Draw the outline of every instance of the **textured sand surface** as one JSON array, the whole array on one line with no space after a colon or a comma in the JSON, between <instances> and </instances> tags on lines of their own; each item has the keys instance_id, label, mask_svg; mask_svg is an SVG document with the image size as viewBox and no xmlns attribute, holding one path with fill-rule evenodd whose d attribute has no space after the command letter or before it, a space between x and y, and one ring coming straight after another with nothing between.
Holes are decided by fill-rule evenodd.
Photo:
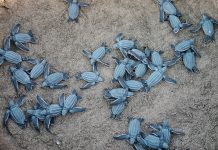
<instances>
[{"instance_id":1,"label":"textured sand surface","mask_svg":"<svg viewBox=\"0 0 218 150\"><path fill-rule=\"evenodd\" d=\"M112 137L115 133L127 131L127 116L139 116L144 117L145 121L142 125L143 130L146 131L146 123L160 122L165 118L169 120L171 126L183 129L186 133L185 136L174 136L171 144L172 149L178 148L181 149L188 147L192 150L213 150L218 149L218 49L217 40L203 48L199 46L203 37L203 31L191 35L187 30L180 31L177 35L173 34L171 29L167 22L161 24L159 21L159 7L151 0L103 0L83 1L91 4L91 6L86 8L82 8L78 24L67 22L67 4L62 0L6 0L6 5L10 9L0 8L0 41L4 36L9 34L10 29L15 22L20 22L22 25L22 32L32 28L39 44L29 45L31 51L27 53L21 51L17 51L19 54L37 57L44 58L58 70L62 71L69 72L71 78L68 83L68 88L60 90L45 90L40 88L39 85L32 91L28 93L25 105L21 108L24 110L34 105L36 94L40 94L48 101L52 103L57 103L59 95L63 92L69 94L74 87L83 98L77 105L88 108L86 112L56 118L55 125L50 128L55 135L49 133L41 126L42 131L39 135L29 124L27 129L22 130L10 120L9 127L14 135L14 138L10 137L0 123L0 149L5 150L9 149L20 150L25 149L32 150L61 149L66 150L70 149L79 150L116 150L133 149L124 141L115 141ZM192 74L187 71L181 62L169 69L168 74L177 80L178 85L171 85L164 82L152 89L150 93L137 92L130 100L127 107L123 113L121 121L113 120L109 119L110 111L109 105L103 99L102 90L106 88L118 86L111 83L112 72L115 65L111 57L112 55L122 57L117 50L113 50L110 54L107 54L104 60L111 63L110 68L99 65L99 71L105 81L88 90L81 91L79 88L82 83L75 80L74 76L77 71L81 71L92 70L87 60L82 54L82 50L86 48L92 50L105 41L111 48L114 42L113 39L118 32L122 32L125 36L137 39L140 47L147 46L158 49L165 48L164 58L170 58L173 54L169 44L176 43L182 39L196 36L197 42L197 48L202 56L202 59L197 58L197 63L200 73L198 74ZM174 3L183 14L183 19L195 24L199 20L200 14L205 12L218 19L218 0L181 0ZM0 67L0 119L1 121L9 98L15 98L15 93L12 85L10 81L8 70L9 64L6 63ZM43 79L41 78L36 80L40 84ZM218 39L218 31L214 36ZM60 145L56 145L56 141L60 141Z\"/></svg>"}]
</instances>

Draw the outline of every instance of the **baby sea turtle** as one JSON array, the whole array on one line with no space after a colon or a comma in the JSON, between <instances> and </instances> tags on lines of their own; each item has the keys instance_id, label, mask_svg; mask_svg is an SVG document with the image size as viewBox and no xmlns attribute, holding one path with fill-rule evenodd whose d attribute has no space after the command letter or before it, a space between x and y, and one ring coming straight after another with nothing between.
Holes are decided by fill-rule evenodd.
<instances>
[{"instance_id":1,"label":"baby sea turtle","mask_svg":"<svg viewBox=\"0 0 218 150\"><path fill-rule=\"evenodd\" d=\"M67 73L61 72L54 72L56 73L49 74L49 65L47 64L45 65L44 80L42 84L42 88L47 87L54 89L58 89L66 87L68 85L63 84L60 84L61 81L64 80L62 81L67 81L69 79L69 75Z\"/></svg>"},{"instance_id":2,"label":"baby sea turtle","mask_svg":"<svg viewBox=\"0 0 218 150\"><path fill-rule=\"evenodd\" d=\"M127 51L132 49L135 48L136 48L135 41L130 40L126 40L122 39L123 37L122 33L120 33L115 37L115 41L118 42L114 44L113 47L115 49L119 49L124 57L127 57Z\"/></svg>"},{"instance_id":3,"label":"baby sea turtle","mask_svg":"<svg viewBox=\"0 0 218 150\"><path fill-rule=\"evenodd\" d=\"M123 60L119 60L118 58L114 57L111 58L115 59L116 64L117 64L114 71L113 76L112 82L120 81L117 79L122 78L123 78L126 73L126 72L131 75L133 76L133 71L132 67L135 63L136 62L128 58L126 58Z\"/></svg>"},{"instance_id":4,"label":"baby sea turtle","mask_svg":"<svg viewBox=\"0 0 218 150\"><path fill-rule=\"evenodd\" d=\"M62 108L62 115L66 115L68 111L69 112L72 112L73 108L75 112L76 109L78 113L79 112L85 111L85 108L77 107L75 107L77 102L82 98L79 96L78 95L76 91L77 90L73 90L69 96L65 99L65 97L63 93L59 98L59 104Z\"/></svg>"},{"instance_id":5,"label":"baby sea turtle","mask_svg":"<svg viewBox=\"0 0 218 150\"><path fill-rule=\"evenodd\" d=\"M10 118L16 122L16 124L18 124L22 129L26 128L26 121L25 116L21 109L20 110L20 106L24 104L25 100L24 99L25 96L23 96L19 97L16 101L15 103L13 100L11 100L9 101L8 106L3 118L3 122L4 128L5 126L7 130L10 135L12 135L8 127L8 119Z\"/></svg>"},{"instance_id":6,"label":"baby sea turtle","mask_svg":"<svg viewBox=\"0 0 218 150\"><path fill-rule=\"evenodd\" d=\"M37 64L31 69L30 76L30 78L35 79L39 77L45 70L45 65L46 67L47 61L46 60L42 60L41 62L38 60L37 60L33 63Z\"/></svg>"},{"instance_id":7,"label":"baby sea turtle","mask_svg":"<svg viewBox=\"0 0 218 150\"><path fill-rule=\"evenodd\" d=\"M144 83L145 85L145 89L147 92L150 91L150 88L155 85L157 84L162 80L167 81L169 83L176 84L176 81L173 79L169 77L165 74L166 68L167 67L163 67L163 68L156 69L156 71L155 71L149 76L147 80L143 81L146 83Z\"/></svg>"},{"instance_id":8,"label":"baby sea turtle","mask_svg":"<svg viewBox=\"0 0 218 150\"><path fill-rule=\"evenodd\" d=\"M129 89L129 90L134 92L142 90L144 90L146 84L143 83L143 82L135 80L128 80L126 81L120 82L121 86L124 88Z\"/></svg>"},{"instance_id":9,"label":"baby sea turtle","mask_svg":"<svg viewBox=\"0 0 218 150\"><path fill-rule=\"evenodd\" d=\"M199 72L199 69L197 68L195 54L193 51L189 50L187 51L183 54L183 62L188 71L196 73L197 72Z\"/></svg>"},{"instance_id":10,"label":"baby sea turtle","mask_svg":"<svg viewBox=\"0 0 218 150\"><path fill-rule=\"evenodd\" d=\"M20 65L15 66L17 67L12 67L12 65L9 69L11 73L11 80L15 89L16 93L18 93L18 83L20 83L24 85L26 90L28 91L32 90L34 85L35 85L35 83L31 81L29 76L23 69Z\"/></svg>"},{"instance_id":11,"label":"baby sea turtle","mask_svg":"<svg viewBox=\"0 0 218 150\"><path fill-rule=\"evenodd\" d=\"M169 147L169 145L165 142L164 142L162 138L152 135L148 135L143 138L140 136L137 137L137 141L142 145L143 145L144 148L158 149L159 150L164 149L168 149Z\"/></svg>"},{"instance_id":12,"label":"baby sea turtle","mask_svg":"<svg viewBox=\"0 0 218 150\"><path fill-rule=\"evenodd\" d=\"M102 43L102 45L93 52L89 52L88 50L83 50L83 54L87 57L89 58L90 62L90 63L92 66L95 65L96 62L99 62L107 66L109 66L109 64L105 62L102 61L102 59L107 52L111 50L106 46L106 43Z\"/></svg>"},{"instance_id":13,"label":"baby sea turtle","mask_svg":"<svg viewBox=\"0 0 218 150\"><path fill-rule=\"evenodd\" d=\"M129 119L128 124L129 122L128 129L128 133L126 134L121 134L113 136L114 139L121 140L129 140L129 141L131 145L135 143L137 139L137 138L140 134L141 130L141 123L145 120L142 118L127 118Z\"/></svg>"},{"instance_id":14,"label":"baby sea turtle","mask_svg":"<svg viewBox=\"0 0 218 150\"><path fill-rule=\"evenodd\" d=\"M178 17L174 15L169 15L168 19L172 28L174 33L178 33L180 29L185 29L191 26L191 24L187 23L188 22L182 23Z\"/></svg>"},{"instance_id":15,"label":"baby sea turtle","mask_svg":"<svg viewBox=\"0 0 218 150\"><path fill-rule=\"evenodd\" d=\"M203 42L206 43L210 42L215 40L215 34L214 25L215 23L217 26L218 22L218 21L210 17L207 14L203 14L201 17L200 21L198 23L191 31L192 32L197 32L202 27L203 30L205 35L204 38Z\"/></svg>"},{"instance_id":16,"label":"baby sea turtle","mask_svg":"<svg viewBox=\"0 0 218 150\"><path fill-rule=\"evenodd\" d=\"M142 51L141 51L137 49L132 49L128 51L128 54L132 56L136 59L140 61L144 64L148 64L148 58L150 55L150 50L146 47L143 53Z\"/></svg>"},{"instance_id":17,"label":"baby sea turtle","mask_svg":"<svg viewBox=\"0 0 218 150\"><path fill-rule=\"evenodd\" d=\"M182 52L184 52L190 49L192 49L195 53L197 55L200 57L200 55L197 51L194 45L194 43L195 39L184 39L186 40L182 40L182 41L175 45L171 44L171 48L174 50L175 50L177 58L178 57L180 57Z\"/></svg>"},{"instance_id":18,"label":"baby sea turtle","mask_svg":"<svg viewBox=\"0 0 218 150\"><path fill-rule=\"evenodd\" d=\"M119 118L122 112L124 111L126 103L124 102L114 105L112 105L111 112L111 116L110 117L114 119L115 119Z\"/></svg>"},{"instance_id":19,"label":"baby sea turtle","mask_svg":"<svg viewBox=\"0 0 218 150\"><path fill-rule=\"evenodd\" d=\"M155 133L152 134L159 136L157 137L162 137L162 139L165 143L169 145L170 143L171 134L173 133L174 134L184 134L181 130L177 129L170 128L169 125L168 121L166 120L165 120L161 123L163 124L150 124L149 127L155 130Z\"/></svg>"},{"instance_id":20,"label":"baby sea turtle","mask_svg":"<svg viewBox=\"0 0 218 150\"><path fill-rule=\"evenodd\" d=\"M104 98L111 100L112 98L112 100L117 99L125 97L123 96L129 97L133 96L133 92L129 92L127 89L121 88L117 88L113 89L105 89L104 92Z\"/></svg>"},{"instance_id":21,"label":"baby sea turtle","mask_svg":"<svg viewBox=\"0 0 218 150\"><path fill-rule=\"evenodd\" d=\"M84 89L85 89L89 88L99 82L103 82L103 78L101 77L100 76L99 71L98 73L97 68L94 67L94 71L92 72L89 71L85 72L77 72L76 76L75 76L77 80L83 80L87 82L88 83L86 83L81 87L79 88Z\"/></svg>"},{"instance_id":22,"label":"baby sea turtle","mask_svg":"<svg viewBox=\"0 0 218 150\"><path fill-rule=\"evenodd\" d=\"M19 32L21 25L18 23L12 28L11 33L11 40L14 41L15 44L17 48L18 48L24 51L29 51L29 47L28 49L25 45L27 43L31 43L35 44L36 42L36 41L33 35L32 30L28 30L30 31L27 33L19 33Z\"/></svg>"},{"instance_id":23,"label":"baby sea turtle","mask_svg":"<svg viewBox=\"0 0 218 150\"><path fill-rule=\"evenodd\" d=\"M134 69L134 73L136 78L140 78L144 76L147 70L147 66L145 64L141 63L136 63Z\"/></svg>"},{"instance_id":24,"label":"baby sea turtle","mask_svg":"<svg viewBox=\"0 0 218 150\"><path fill-rule=\"evenodd\" d=\"M90 5L86 3L77 2L79 1L77 0L66 0L68 3L69 4L68 9L68 17L69 15L68 21L75 21L77 24L78 20L79 12L81 7L86 7Z\"/></svg>"},{"instance_id":25,"label":"baby sea turtle","mask_svg":"<svg viewBox=\"0 0 218 150\"><path fill-rule=\"evenodd\" d=\"M181 16L181 13L177 10L175 6L173 5L172 0L158 0L160 7L160 22L163 22L165 18L165 15L175 15L179 17Z\"/></svg>"}]
</instances>

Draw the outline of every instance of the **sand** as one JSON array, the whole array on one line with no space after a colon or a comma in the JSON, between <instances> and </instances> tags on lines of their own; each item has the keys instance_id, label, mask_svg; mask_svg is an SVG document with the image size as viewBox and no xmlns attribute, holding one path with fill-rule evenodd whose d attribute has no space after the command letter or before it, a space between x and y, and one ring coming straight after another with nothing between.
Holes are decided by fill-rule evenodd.
<instances>
[{"instance_id":1,"label":"sand","mask_svg":"<svg viewBox=\"0 0 218 150\"><path fill-rule=\"evenodd\" d=\"M13 121L9 121L9 127L14 137L9 136L4 128L0 124L0 149L21 150L25 149L32 150L38 149L43 150L51 149L55 150L60 149L66 150L70 149L79 150L114 150L133 149L126 141L116 141L111 137L116 133L122 133L127 131L127 116L143 117L145 120L142 125L143 131L147 131L147 124L158 122L168 118L171 127L180 128L185 131L185 136L173 136L171 144L171 149L184 149L188 147L192 150L213 150L218 149L218 103L217 99L218 95L218 47L217 40L204 47L200 46L203 38L203 34L202 30L195 34L191 34L188 30L184 30L175 35L167 22L163 23L159 23L159 7L151 0L137 0L133 1L129 0L103 0L83 1L91 4L90 7L82 8L78 23L67 22L67 4L62 0L5 0L5 5L10 9L0 8L0 39L9 34L11 27L17 22L21 23L22 27L21 31L25 32L32 29L37 39L38 43L28 45L31 51L27 53L17 50L19 54L46 59L56 70L69 72L71 79L67 82L68 88L60 90L41 89L40 84L43 80L42 77L36 80L39 85L32 91L27 94L26 103L21 107L23 111L31 107L35 104L35 98L37 94L42 95L45 99L51 103L57 103L59 95L64 92L66 95L70 93L72 89L76 89L83 98L77 105L88 108L86 112L57 118L50 130L55 134L50 134L45 130L43 125L41 125L41 134L37 133L30 125L24 130L20 129ZM87 59L82 54L82 50L86 48L92 51L103 42L107 42L108 47L112 47L114 43L113 39L118 32L122 32L127 38L133 38L138 40L139 47L147 46L157 49L163 48L165 50L164 57L169 58L173 57L173 52L170 47L170 44L174 44L185 38L196 37L196 47L203 58L197 58L197 65L200 71L197 75L187 71L181 62L174 66L167 71L168 75L176 79L179 84L173 85L163 82L152 89L150 93L137 92L134 97L130 98L128 105L122 115L120 120L113 120L109 118L110 114L110 107L103 98L103 88L118 87L118 84L111 84L112 73L115 66L112 56L122 57L119 52L114 50L103 59L111 64L109 68L99 64L99 71L105 81L87 90L80 90L79 88L83 82L75 80L74 76L76 72L92 70ZM218 0L184 0L182 1L175 1L175 4L183 14L183 20L187 20L191 23L195 24L202 13L207 13L218 19ZM0 121L2 119L8 100L17 98L10 80L10 76L8 71L9 63L6 63L0 67ZM214 37L218 38L217 31Z\"/></svg>"}]
</instances>

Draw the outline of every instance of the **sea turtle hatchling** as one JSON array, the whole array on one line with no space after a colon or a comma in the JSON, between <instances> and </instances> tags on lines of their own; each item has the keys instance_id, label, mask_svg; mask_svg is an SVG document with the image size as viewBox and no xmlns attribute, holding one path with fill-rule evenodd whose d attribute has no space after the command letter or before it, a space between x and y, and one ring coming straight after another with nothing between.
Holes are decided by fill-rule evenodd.
<instances>
[{"instance_id":1,"label":"sea turtle hatchling","mask_svg":"<svg viewBox=\"0 0 218 150\"><path fill-rule=\"evenodd\" d=\"M11 40L14 41L15 44L17 48L18 48L24 51L29 51L29 47L28 49L25 45L27 43L31 43L35 44L36 42L36 41L33 35L32 30L28 30L30 31L27 33L19 33L19 32L21 25L18 23L12 28L11 33Z\"/></svg>"},{"instance_id":2,"label":"sea turtle hatchling","mask_svg":"<svg viewBox=\"0 0 218 150\"><path fill-rule=\"evenodd\" d=\"M14 67L12 65L9 69L9 70L11 74L11 80L15 89L15 90L17 94L19 89L18 87L18 83L20 83L24 85L26 90L29 91L33 89L33 87L35 84L36 83L32 82L29 76L20 65L18 65Z\"/></svg>"},{"instance_id":3,"label":"sea turtle hatchling","mask_svg":"<svg viewBox=\"0 0 218 150\"><path fill-rule=\"evenodd\" d=\"M180 54L190 49L192 49L195 53L197 56L201 57L201 56L197 51L194 45L194 43L195 39L187 39L183 40L176 44L177 45L171 44L171 48L174 50L175 50L177 58L178 57L179 57L182 55Z\"/></svg>"},{"instance_id":4,"label":"sea turtle hatchling","mask_svg":"<svg viewBox=\"0 0 218 150\"><path fill-rule=\"evenodd\" d=\"M169 145L165 142L163 140L161 136L161 138L154 135L148 135L144 137L144 138L140 136L137 137L137 141L145 148L157 149L159 150L164 149L168 149L169 147Z\"/></svg>"},{"instance_id":5,"label":"sea turtle hatchling","mask_svg":"<svg viewBox=\"0 0 218 150\"><path fill-rule=\"evenodd\" d=\"M69 15L68 21L75 21L77 24L78 20L79 12L81 7L86 7L90 5L86 3L77 2L79 1L77 0L65 0L67 1L69 6L68 7L68 17Z\"/></svg>"},{"instance_id":6,"label":"sea turtle hatchling","mask_svg":"<svg viewBox=\"0 0 218 150\"><path fill-rule=\"evenodd\" d=\"M176 84L177 82L173 79L167 76L166 73L165 74L167 68L165 67L161 67L163 68L156 69L156 71L155 71L149 76L147 80L144 81L145 92L146 90L147 92L150 91L150 88L155 85L159 83L162 79L163 80L169 83Z\"/></svg>"},{"instance_id":7,"label":"sea turtle hatchling","mask_svg":"<svg viewBox=\"0 0 218 150\"><path fill-rule=\"evenodd\" d=\"M131 40L128 40L122 39L123 37L122 33L119 33L115 38L116 43L113 45L114 50L115 49L119 49L122 54L124 57L125 58L127 57L127 53L129 49L130 50L134 48L136 48L136 46L135 41Z\"/></svg>"},{"instance_id":8,"label":"sea turtle hatchling","mask_svg":"<svg viewBox=\"0 0 218 150\"><path fill-rule=\"evenodd\" d=\"M122 88L117 88L113 89L105 89L104 92L104 98L111 100L122 98L125 97L123 96L129 97L133 96L133 92L130 92L126 89Z\"/></svg>"},{"instance_id":9,"label":"sea turtle hatchling","mask_svg":"<svg viewBox=\"0 0 218 150\"><path fill-rule=\"evenodd\" d=\"M188 71L196 73L200 71L199 70L197 67L196 62L196 58L194 57L196 57L194 52L190 50L189 50L184 53L182 59L183 57L183 63L187 69Z\"/></svg>"},{"instance_id":10,"label":"sea turtle hatchling","mask_svg":"<svg viewBox=\"0 0 218 150\"><path fill-rule=\"evenodd\" d=\"M77 102L79 102L77 101L83 98L81 97L77 94L76 90L73 90L69 96L65 99L64 93L63 95L62 93L60 97L59 98L59 104L62 108L62 112L61 113L63 116L67 114L67 112L73 111L71 110L73 109L77 109L79 112L79 108L81 112L85 110L85 108L75 107Z\"/></svg>"},{"instance_id":11,"label":"sea turtle hatchling","mask_svg":"<svg viewBox=\"0 0 218 150\"><path fill-rule=\"evenodd\" d=\"M136 63L134 67L134 73L136 78L140 78L144 76L147 70L147 66L143 63Z\"/></svg>"},{"instance_id":12,"label":"sea turtle hatchling","mask_svg":"<svg viewBox=\"0 0 218 150\"><path fill-rule=\"evenodd\" d=\"M24 99L25 96L24 95L20 97L15 101L17 102L15 102L12 100L9 101L8 106L3 118L3 122L4 128L5 126L7 130L10 135L12 135L12 134L9 129L8 126L8 119L10 118L23 129L24 128L26 128L26 119L24 114L20 108L20 106L24 104L25 100Z\"/></svg>"},{"instance_id":13,"label":"sea turtle hatchling","mask_svg":"<svg viewBox=\"0 0 218 150\"><path fill-rule=\"evenodd\" d=\"M203 30L205 35L204 38L203 42L206 43L210 42L215 40L215 34L214 25L215 23L217 26L218 22L218 21L210 17L207 14L203 14L201 17L200 21L198 23L191 31L192 32L197 32L202 27Z\"/></svg>"},{"instance_id":14,"label":"sea turtle hatchling","mask_svg":"<svg viewBox=\"0 0 218 150\"><path fill-rule=\"evenodd\" d=\"M83 50L83 54L87 57L89 58L90 63L92 66L95 65L96 62L99 62L107 66L109 66L109 64L105 62L102 61L102 59L107 52L111 50L106 46L106 43L102 43L102 45L93 52L89 52L88 50Z\"/></svg>"},{"instance_id":15,"label":"sea turtle hatchling","mask_svg":"<svg viewBox=\"0 0 218 150\"><path fill-rule=\"evenodd\" d=\"M114 105L112 105L111 112L111 116L109 117L115 119L120 118L121 113L123 112L125 108L126 102L124 102Z\"/></svg>"},{"instance_id":16,"label":"sea turtle hatchling","mask_svg":"<svg viewBox=\"0 0 218 150\"><path fill-rule=\"evenodd\" d=\"M160 22L163 22L166 17L164 16L167 15L175 15L179 17L181 16L181 13L177 10L175 6L173 5L172 0L158 0L160 7Z\"/></svg>"},{"instance_id":17,"label":"sea turtle hatchling","mask_svg":"<svg viewBox=\"0 0 218 150\"><path fill-rule=\"evenodd\" d=\"M169 124L167 120L165 120L160 124L150 124L149 127L153 129L155 132L152 134L158 136L158 137L162 137L163 141L167 144L169 145L170 143L171 134L175 134L180 135L185 134L179 129L174 129L169 127Z\"/></svg>"},{"instance_id":18,"label":"sea turtle hatchling","mask_svg":"<svg viewBox=\"0 0 218 150\"><path fill-rule=\"evenodd\" d=\"M47 63L45 66L44 76L44 80L42 84L42 88L47 87L54 89L58 89L66 87L68 85L62 84L60 84L61 81L64 80L62 81L67 81L69 79L69 75L67 73L61 72L57 72L50 74L49 73L49 66Z\"/></svg>"},{"instance_id":19,"label":"sea turtle hatchling","mask_svg":"<svg viewBox=\"0 0 218 150\"><path fill-rule=\"evenodd\" d=\"M94 67L94 71L92 72L89 71L85 72L77 72L75 76L76 78L76 80L83 80L87 82L88 83L86 83L81 87L79 88L84 89L85 89L89 88L99 82L103 82L103 78L101 77L100 76L99 71L98 73L97 68Z\"/></svg>"},{"instance_id":20,"label":"sea turtle hatchling","mask_svg":"<svg viewBox=\"0 0 218 150\"><path fill-rule=\"evenodd\" d=\"M188 22L182 23L178 17L174 15L169 15L168 19L170 24L172 28L174 33L178 33L180 29L185 29L191 26L191 24L187 23Z\"/></svg>"},{"instance_id":21,"label":"sea turtle hatchling","mask_svg":"<svg viewBox=\"0 0 218 150\"><path fill-rule=\"evenodd\" d=\"M137 49L132 49L128 51L128 54L132 56L136 59L142 62L142 63L147 65L149 61L148 62L148 58L150 55L150 51L146 46L144 52L141 51Z\"/></svg>"},{"instance_id":22,"label":"sea turtle hatchling","mask_svg":"<svg viewBox=\"0 0 218 150\"><path fill-rule=\"evenodd\" d=\"M45 70L45 65L46 67L47 61L46 60L42 60L40 63L40 60L35 60L34 62L35 66L31 69L30 74L30 78L35 79L39 77ZM32 62L33 64L33 61Z\"/></svg>"},{"instance_id":23,"label":"sea turtle hatchling","mask_svg":"<svg viewBox=\"0 0 218 150\"><path fill-rule=\"evenodd\" d=\"M140 134L141 130L141 123L145 120L142 118L127 118L129 119L128 124L129 122L128 129L128 133L126 134L122 134L114 135L113 138L119 140L129 140L130 144L132 145L136 142L137 138Z\"/></svg>"}]
</instances>

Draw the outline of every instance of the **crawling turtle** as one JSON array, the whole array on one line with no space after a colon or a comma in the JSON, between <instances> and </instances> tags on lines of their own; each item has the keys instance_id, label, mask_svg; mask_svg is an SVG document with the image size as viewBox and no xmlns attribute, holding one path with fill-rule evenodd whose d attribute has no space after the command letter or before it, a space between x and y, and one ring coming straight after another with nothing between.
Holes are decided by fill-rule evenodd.
<instances>
[{"instance_id":1,"label":"crawling turtle","mask_svg":"<svg viewBox=\"0 0 218 150\"><path fill-rule=\"evenodd\" d=\"M147 80L144 81L145 87L145 89L147 92L150 91L150 88L155 85L157 84L162 80L163 80L169 83L176 84L176 81L173 79L167 76L165 72L167 68L165 67L161 67L163 68L156 69L156 71L155 71L149 76Z\"/></svg>"},{"instance_id":2,"label":"crawling turtle","mask_svg":"<svg viewBox=\"0 0 218 150\"><path fill-rule=\"evenodd\" d=\"M33 87L35 84L36 83L32 82L29 76L20 65L18 65L14 67L12 65L9 69L9 70L11 74L11 80L15 89L15 90L17 94L19 89L18 87L18 83L20 83L24 85L26 90L29 91L33 89Z\"/></svg>"},{"instance_id":3,"label":"crawling turtle","mask_svg":"<svg viewBox=\"0 0 218 150\"><path fill-rule=\"evenodd\" d=\"M112 82L120 81L118 80L122 78L123 78L126 73L127 73L132 76L133 76L133 70L132 68L135 63L136 62L128 58L126 58L123 60L119 60L118 58L114 57L111 58L115 59L116 64L117 64L114 71L113 76Z\"/></svg>"},{"instance_id":4,"label":"crawling turtle","mask_svg":"<svg viewBox=\"0 0 218 150\"><path fill-rule=\"evenodd\" d=\"M85 108L77 107L75 107L76 103L82 98L77 94L76 90L73 90L69 96L65 99L65 97L63 93L59 98L59 104L62 108L62 115L66 115L68 111L69 112L71 111L72 113L72 109L77 110L77 112L81 112L85 110Z\"/></svg>"},{"instance_id":5,"label":"crawling turtle","mask_svg":"<svg viewBox=\"0 0 218 150\"><path fill-rule=\"evenodd\" d=\"M137 137L137 141L145 148L157 149L159 150L164 149L168 149L169 147L169 145L165 142L164 142L162 137L158 137L154 135L148 135L144 137L144 138L140 136Z\"/></svg>"},{"instance_id":6,"label":"crawling turtle","mask_svg":"<svg viewBox=\"0 0 218 150\"><path fill-rule=\"evenodd\" d=\"M121 113L123 112L125 108L126 102L124 102L114 105L112 105L111 112L111 116L109 117L115 119L120 118Z\"/></svg>"},{"instance_id":7,"label":"crawling turtle","mask_svg":"<svg viewBox=\"0 0 218 150\"><path fill-rule=\"evenodd\" d=\"M166 120L165 120L161 123L163 124L151 124L148 126L156 131L153 134L159 137L162 137L162 139L165 143L169 145L170 143L171 134L173 133L174 134L184 134L181 130L177 129L170 128L169 125L168 121Z\"/></svg>"},{"instance_id":8,"label":"crawling turtle","mask_svg":"<svg viewBox=\"0 0 218 150\"><path fill-rule=\"evenodd\" d=\"M49 66L47 63L45 66L44 76L44 80L42 84L42 88L47 87L54 89L58 89L66 87L68 85L62 84L60 84L61 81L64 80L62 81L67 81L69 79L69 75L67 73L61 72L57 72L50 74L49 73Z\"/></svg>"},{"instance_id":9,"label":"crawling turtle","mask_svg":"<svg viewBox=\"0 0 218 150\"><path fill-rule=\"evenodd\" d=\"M49 128L51 123L51 119L54 117L60 116L62 114L62 110L66 108L64 107L63 103L64 98L63 100L62 98L59 102L59 104L50 104L50 105L45 101L44 100L41 96L37 95L37 99L36 97L37 103L42 109L40 113L40 116L44 116L45 118L45 126L48 131L50 131ZM68 110L70 113L81 112L85 110L84 108L78 107L71 107L73 108L69 108Z\"/></svg>"},{"instance_id":10,"label":"crawling turtle","mask_svg":"<svg viewBox=\"0 0 218 150\"><path fill-rule=\"evenodd\" d=\"M171 44L171 48L174 50L175 50L177 58L178 57L179 57L182 55L180 54L190 49L192 49L195 53L197 55L200 57L200 55L197 51L194 45L194 43L195 39L187 39L183 40L177 44L175 45Z\"/></svg>"},{"instance_id":11,"label":"crawling turtle","mask_svg":"<svg viewBox=\"0 0 218 150\"><path fill-rule=\"evenodd\" d=\"M119 49L124 57L127 57L127 53L129 49L130 50L134 48L136 48L135 41L131 40L126 40L122 39L123 37L122 33L119 33L115 38L116 43L113 45L114 50L115 49Z\"/></svg>"},{"instance_id":12,"label":"crawling turtle","mask_svg":"<svg viewBox=\"0 0 218 150\"><path fill-rule=\"evenodd\" d=\"M90 5L86 3L77 2L79 1L77 0L66 0L68 3L69 4L68 9L68 17L69 15L68 21L75 21L77 24L78 20L79 12L81 7L86 7Z\"/></svg>"},{"instance_id":13,"label":"crawling turtle","mask_svg":"<svg viewBox=\"0 0 218 150\"><path fill-rule=\"evenodd\" d=\"M160 22L163 22L166 17L164 16L167 15L175 15L179 17L181 16L181 13L177 10L175 6L173 5L172 0L158 0L160 7Z\"/></svg>"},{"instance_id":14,"label":"crawling turtle","mask_svg":"<svg viewBox=\"0 0 218 150\"><path fill-rule=\"evenodd\" d=\"M114 89L105 89L104 92L104 98L111 100L112 98L112 100L122 98L126 96L127 97L133 96L133 92L129 92L127 89L121 88L116 88Z\"/></svg>"},{"instance_id":15,"label":"crawling turtle","mask_svg":"<svg viewBox=\"0 0 218 150\"><path fill-rule=\"evenodd\" d=\"M178 33L180 29L185 29L191 26L191 24L187 23L188 22L182 23L178 17L174 15L169 15L168 19L170 24L172 28L174 33Z\"/></svg>"},{"instance_id":16,"label":"crawling turtle","mask_svg":"<svg viewBox=\"0 0 218 150\"><path fill-rule=\"evenodd\" d=\"M190 50L186 51L183 55L183 63L187 69L188 71L196 73L197 72L199 72L199 69L197 68L195 54L193 51Z\"/></svg>"},{"instance_id":17,"label":"crawling turtle","mask_svg":"<svg viewBox=\"0 0 218 150\"><path fill-rule=\"evenodd\" d=\"M141 51L137 49L132 49L128 51L128 54L132 56L136 59L142 62L142 63L147 65L148 63L148 58L150 55L150 50L146 47L143 53L142 51Z\"/></svg>"},{"instance_id":18,"label":"crawling turtle","mask_svg":"<svg viewBox=\"0 0 218 150\"><path fill-rule=\"evenodd\" d=\"M24 104L25 100L24 99L25 96L23 96L19 97L16 101L15 103L13 100L11 100L9 101L8 106L3 118L3 124L5 128L6 126L6 128L8 132L8 133L12 135L8 127L8 119L10 118L14 120L22 129L26 128L26 121L25 116L21 109L20 110L20 106Z\"/></svg>"},{"instance_id":19,"label":"crawling turtle","mask_svg":"<svg viewBox=\"0 0 218 150\"><path fill-rule=\"evenodd\" d=\"M89 52L88 50L83 50L83 54L87 57L89 58L90 62L90 63L92 66L95 65L96 62L99 62L107 66L109 66L109 64L105 62L102 61L102 59L107 52L111 50L106 46L106 43L102 43L102 45L93 52Z\"/></svg>"},{"instance_id":20,"label":"crawling turtle","mask_svg":"<svg viewBox=\"0 0 218 150\"><path fill-rule=\"evenodd\" d=\"M86 83L81 87L79 88L84 89L85 89L89 88L99 82L103 82L103 78L101 77L100 76L99 72L98 72L96 67L92 68L95 70L92 72L88 71L86 72L77 72L76 76L75 76L77 80L83 80L87 82L88 83Z\"/></svg>"},{"instance_id":21,"label":"crawling turtle","mask_svg":"<svg viewBox=\"0 0 218 150\"><path fill-rule=\"evenodd\" d=\"M11 33L11 40L14 41L15 44L17 48L18 48L24 51L29 51L29 47L28 49L25 45L27 43L31 43L35 44L36 42L35 37L33 35L32 30L28 30L30 31L27 33L19 33L19 32L21 25L18 23L12 28Z\"/></svg>"},{"instance_id":22,"label":"crawling turtle","mask_svg":"<svg viewBox=\"0 0 218 150\"><path fill-rule=\"evenodd\" d=\"M147 85L145 84L143 84L145 83L140 81L134 80L126 80L128 81L124 81L120 82L121 86L126 89L130 89L129 90L134 92L142 90L146 90L144 89L148 87L144 87Z\"/></svg>"},{"instance_id":23,"label":"crawling turtle","mask_svg":"<svg viewBox=\"0 0 218 150\"><path fill-rule=\"evenodd\" d=\"M205 35L204 38L203 42L206 43L211 42L209 41L214 41L215 39L215 35L214 24L218 24L218 21L210 17L206 14L203 14L201 17L200 21L198 23L191 31L192 32L197 32L202 27L203 30Z\"/></svg>"},{"instance_id":24,"label":"crawling turtle","mask_svg":"<svg viewBox=\"0 0 218 150\"><path fill-rule=\"evenodd\" d=\"M128 133L126 134L121 134L113 136L114 139L121 140L129 140L129 141L131 145L135 143L137 139L137 138L140 134L141 130L141 123L145 120L142 118L127 118L129 119L128 124L129 122L128 129Z\"/></svg>"},{"instance_id":25,"label":"crawling turtle","mask_svg":"<svg viewBox=\"0 0 218 150\"><path fill-rule=\"evenodd\" d=\"M45 65L46 67L47 61L46 60L42 60L40 63L40 60L35 60L34 63L35 65L31 70L30 74L30 78L35 79L39 77L45 70ZM32 62L33 64L33 61Z\"/></svg>"}]
</instances>

